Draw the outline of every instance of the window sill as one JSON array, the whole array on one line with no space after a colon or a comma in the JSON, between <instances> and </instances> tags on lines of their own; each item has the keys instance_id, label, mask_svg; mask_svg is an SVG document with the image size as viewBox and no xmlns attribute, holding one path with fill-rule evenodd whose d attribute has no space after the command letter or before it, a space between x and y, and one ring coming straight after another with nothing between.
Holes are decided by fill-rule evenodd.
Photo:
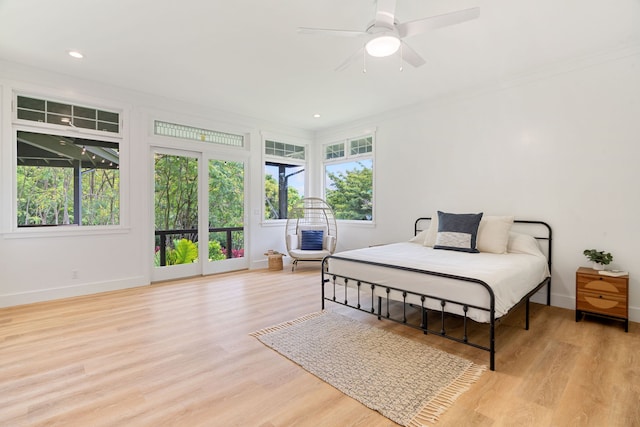
<instances>
[{"instance_id":1,"label":"window sill","mask_svg":"<svg viewBox=\"0 0 640 427\"><path fill-rule=\"evenodd\" d=\"M377 226L376 225L375 221L357 220L343 220L337 219L337 223L346 226L351 227L374 228Z\"/></svg>"},{"instance_id":2,"label":"window sill","mask_svg":"<svg viewBox=\"0 0 640 427\"><path fill-rule=\"evenodd\" d=\"M274 219L272 220L264 220L261 222L261 226L264 227L281 227L286 226L287 220L288 219Z\"/></svg>"},{"instance_id":3,"label":"window sill","mask_svg":"<svg viewBox=\"0 0 640 427\"><path fill-rule=\"evenodd\" d=\"M38 227L33 227L17 228L10 232L2 233L2 237L6 239L37 238L51 238L64 237L87 236L125 234L130 232L130 227L114 226L82 226L66 225L64 226Z\"/></svg>"}]
</instances>

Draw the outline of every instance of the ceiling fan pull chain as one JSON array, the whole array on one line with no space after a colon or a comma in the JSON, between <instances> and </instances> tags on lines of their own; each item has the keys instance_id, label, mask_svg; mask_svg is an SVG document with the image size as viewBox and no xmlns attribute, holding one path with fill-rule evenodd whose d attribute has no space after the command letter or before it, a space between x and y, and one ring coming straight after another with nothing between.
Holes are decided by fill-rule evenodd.
<instances>
[{"instance_id":1,"label":"ceiling fan pull chain","mask_svg":"<svg viewBox=\"0 0 640 427\"><path fill-rule=\"evenodd\" d=\"M400 64L399 71L402 72L403 70L403 46L401 42L400 47Z\"/></svg>"},{"instance_id":2,"label":"ceiling fan pull chain","mask_svg":"<svg viewBox=\"0 0 640 427\"><path fill-rule=\"evenodd\" d=\"M366 49L363 49L363 71L361 72L365 73L367 72L366 67L366 58L367 52L366 54Z\"/></svg>"}]
</instances>

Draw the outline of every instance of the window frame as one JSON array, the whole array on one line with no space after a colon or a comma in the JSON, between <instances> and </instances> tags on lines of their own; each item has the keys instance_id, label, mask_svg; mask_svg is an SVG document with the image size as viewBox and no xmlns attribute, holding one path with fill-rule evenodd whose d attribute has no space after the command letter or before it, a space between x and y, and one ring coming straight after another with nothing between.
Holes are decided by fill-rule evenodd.
<instances>
[{"instance_id":1,"label":"window frame","mask_svg":"<svg viewBox=\"0 0 640 427\"><path fill-rule=\"evenodd\" d=\"M372 177L371 200L372 205L371 210L371 219L340 219L336 216L336 220L345 223L367 225L371 225L375 224L375 210L376 205L375 198L375 132L368 132L361 134L341 139L322 144L322 194L324 199L327 200L327 166L357 162L359 160L371 160ZM371 138L370 146L371 150L367 152L352 154L352 150L351 143L361 140ZM327 159L327 149L343 144L342 152L342 156L335 155ZM336 154L335 150L332 154Z\"/></svg>"},{"instance_id":2,"label":"window frame","mask_svg":"<svg viewBox=\"0 0 640 427\"><path fill-rule=\"evenodd\" d=\"M129 152L127 139L123 136L127 134L125 115L129 112L122 106L109 105L97 100L67 99L52 95L44 90L37 92L31 90L27 91L16 87L11 92L11 119L7 131L10 146L7 160L11 165L6 175L9 182L11 199L10 210L5 211L9 217L4 223L3 229L6 237L12 238L29 237L56 237L86 235L115 234L126 233L130 231L128 198L129 190L129 175L127 167ZM18 132L27 132L52 135L73 138L85 138L118 144L119 166L119 223L111 225L89 225L67 224L52 226L43 226L23 227L18 225L17 176L17 156ZM18 118L18 96L66 104L104 111L118 113L118 132L103 131L57 124L27 120Z\"/></svg>"}]
</instances>

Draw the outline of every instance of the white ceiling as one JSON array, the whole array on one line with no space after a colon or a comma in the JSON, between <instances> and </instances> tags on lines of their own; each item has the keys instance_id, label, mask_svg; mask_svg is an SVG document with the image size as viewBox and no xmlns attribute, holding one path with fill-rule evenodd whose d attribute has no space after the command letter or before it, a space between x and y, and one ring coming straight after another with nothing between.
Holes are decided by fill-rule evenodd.
<instances>
[{"instance_id":1,"label":"white ceiling","mask_svg":"<svg viewBox=\"0 0 640 427\"><path fill-rule=\"evenodd\" d=\"M541 68L627 45L640 44L640 0L397 0L396 19L402 22L476 6L481 8L479 19L405 39L427 62L420 69L406 65L400 73L398 56L367 60L367 73L363 73L360 60L341 73L333 70L363 44L359 39L297 34L297 26L364 30L374 17L375 0L65 0L0 0L0 59L179 100L311 130L319 130L459 92L499 83ZM65 52L76 48L87 56L81 61L71 59Z\"/></svg>"}]
</instances>

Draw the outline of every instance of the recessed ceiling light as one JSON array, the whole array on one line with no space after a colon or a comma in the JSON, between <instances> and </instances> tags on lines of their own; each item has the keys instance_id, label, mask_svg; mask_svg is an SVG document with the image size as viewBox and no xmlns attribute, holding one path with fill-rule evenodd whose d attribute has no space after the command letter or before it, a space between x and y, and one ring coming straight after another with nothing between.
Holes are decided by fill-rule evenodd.
<instances>
[{"instance_id":1,"label":"recessed ceiling light","mask_svg":"<svg viewBox=\"0 0 640 427\"><path fill-rule=\"evenodd\" d=\"M74 50L69 50L68 53L71 57L78 59L80 59L84 58L84 56L81 52Z\"/></svg>"},{"instance_id":2,"label":"recessed ceiling light","mask_svg":"<svg viewBox=\"0 0 640 427\"><path fill-rule=\"evenodd\" d=\"M321 116L321 115L317 113L312 116L315 118L320 118Z\"/></svg>"}]
</instances>

